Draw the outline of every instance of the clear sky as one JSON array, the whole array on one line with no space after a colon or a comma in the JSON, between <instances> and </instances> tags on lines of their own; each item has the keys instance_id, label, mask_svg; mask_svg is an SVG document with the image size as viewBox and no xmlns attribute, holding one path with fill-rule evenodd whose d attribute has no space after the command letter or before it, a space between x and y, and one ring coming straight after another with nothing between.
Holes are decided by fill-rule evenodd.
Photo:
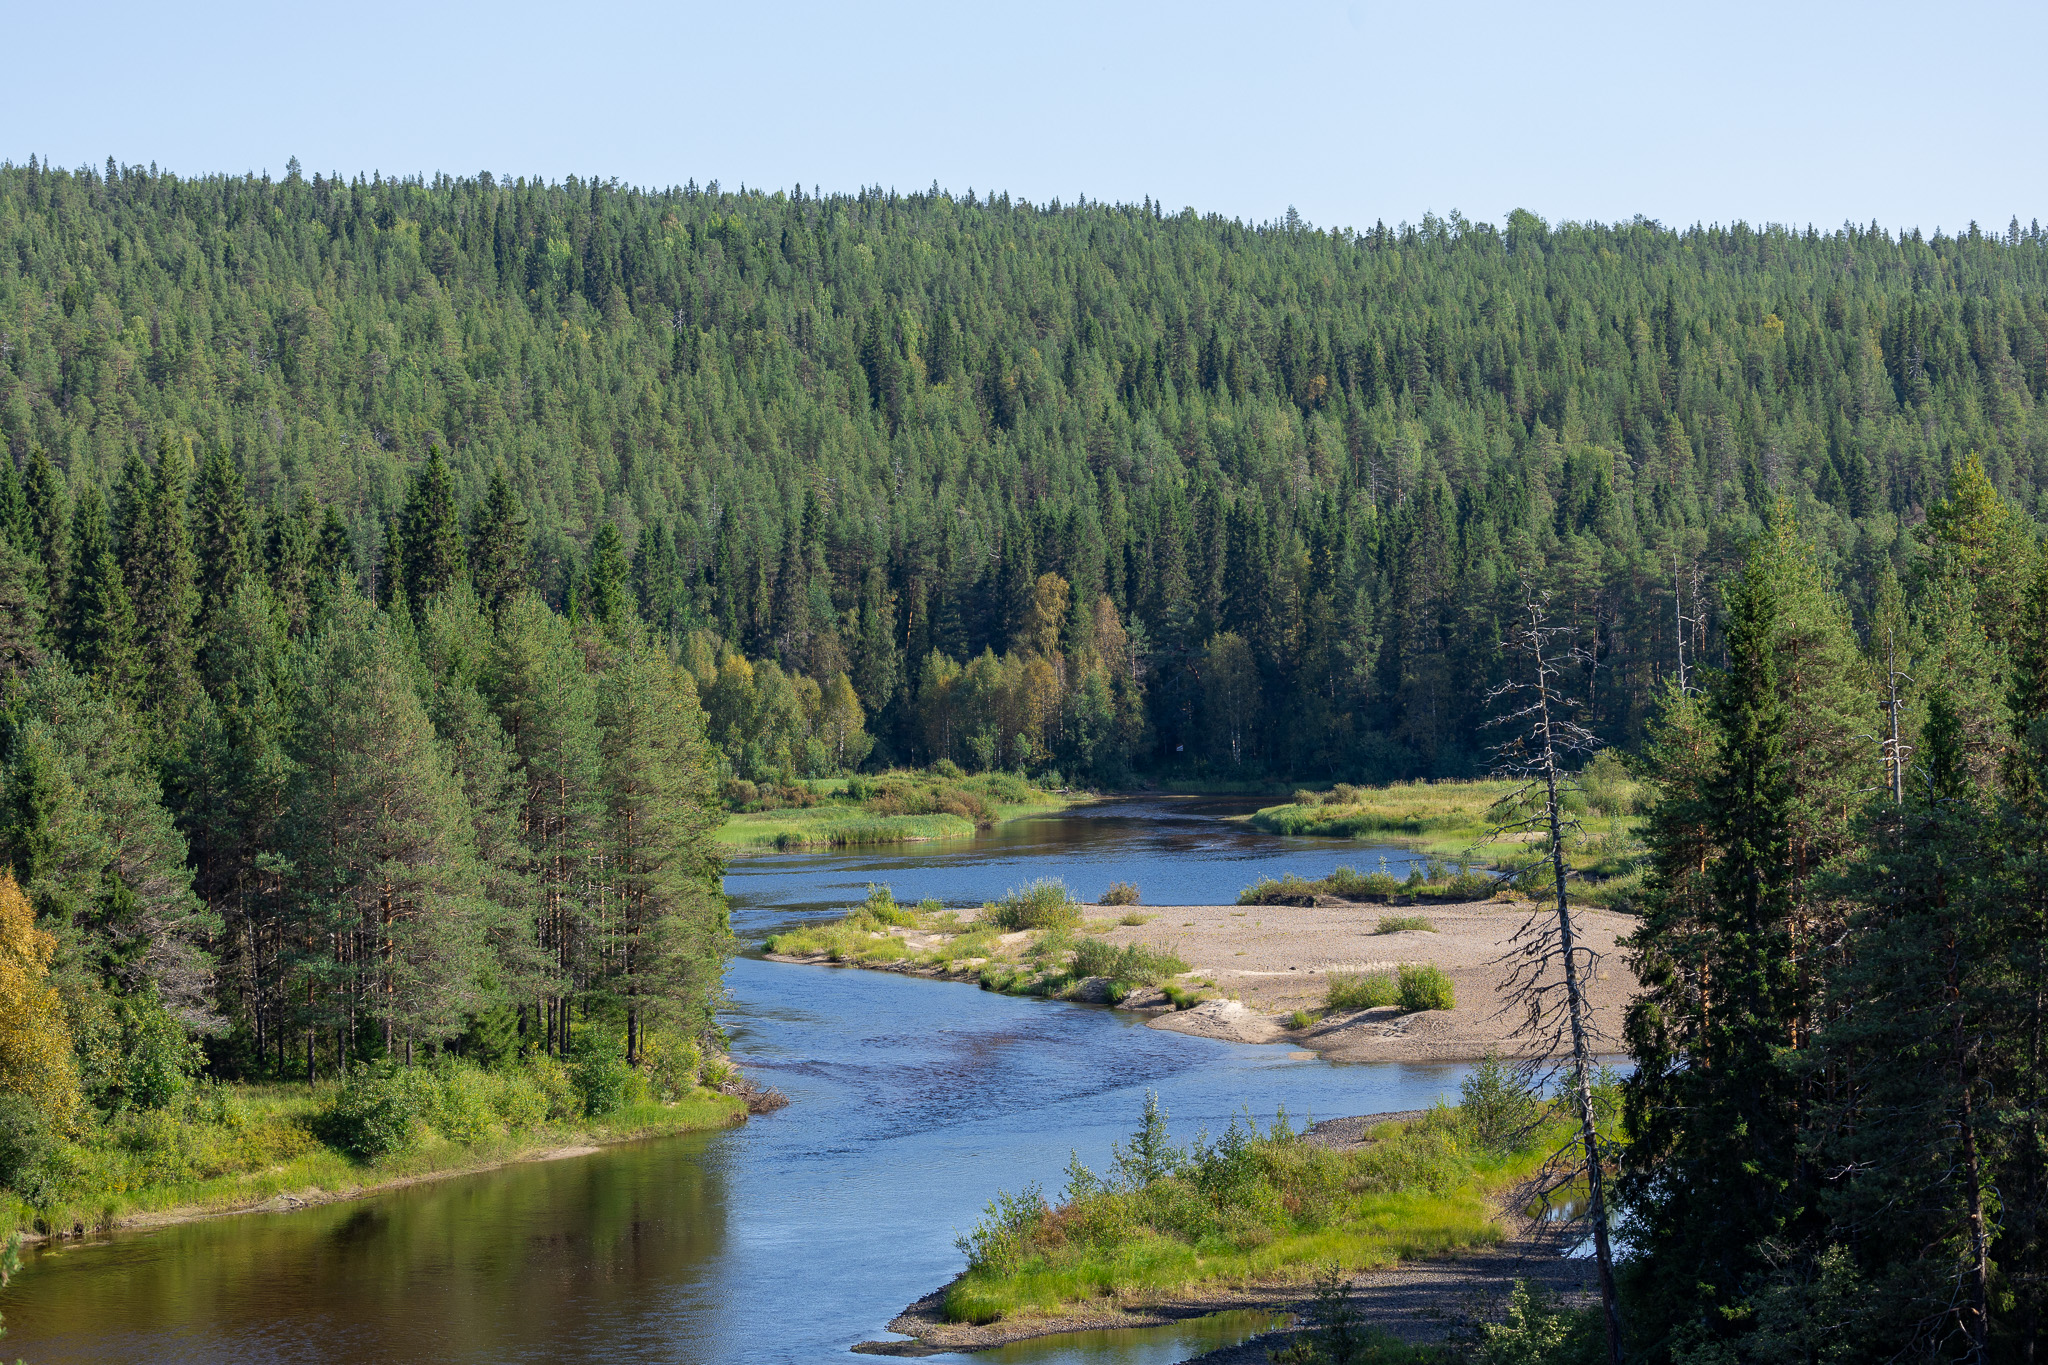
<instances>
[{"instance_id":1,"label":"clear sky","mask_svg":"<svg viewBox=\"0 0 2048 1365\"><path fill-rule=\"evenodd\" d=\"M1294 205L1316 225L1364 227L1454 210L1494 222L1517 206L1557 219L1866 223L1948 228L2048 217L2048 136L2043 133L2048 4L1534 3L1300 0L1264 5L1041 2L1033 5L642 3L638 0L460 5L363 0L342 4L14 2L1 21L0 157L20 164L32 153L69 165L152 161L181 173L281 169L296 154L308 172L581 174L654 186L716 179L727 185L997 189L1033 199L1141 199L1265 220Z\"/></svg>"}]
</instances>

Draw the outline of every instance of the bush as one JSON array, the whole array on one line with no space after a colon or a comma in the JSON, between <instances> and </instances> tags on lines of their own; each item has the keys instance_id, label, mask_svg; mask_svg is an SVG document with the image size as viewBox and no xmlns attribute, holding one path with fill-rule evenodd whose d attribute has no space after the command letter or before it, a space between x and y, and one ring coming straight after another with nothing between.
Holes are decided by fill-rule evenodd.
<instances>
[{"instance_id":1,"label":"bush","mask_svg":"<svg viewBox=\"0 0 2048 1365\"><path fill-rule=\"evenodd\" d=\"M687 1097L697 1085L702 1053L696 1041L664 1030L651 1030L643 1033L641 1045L641 1068L655 1099L668 1103Z\"/></svg>"},{"instance_id":2,"label":"bush","mask_svg":"<svg viewBox=\"0 0 2048 1365\"><path fill-rule=\"evenodd\" d=\"M1056 879L1038 879L1020 891L1012 889L985 914L985 918L1005 930L1047 929L1072 926L1080 921L1080 911L1063 882Z\"/></svg>"},{"instance_id":3,"label":"bush","mask_svg":"<svg viewBox=\"0 0 2048 1365\"><path fill-rule=\"evenodd\" d=\"M721 791L722 799L729 809L740 810L754 806L760 799L759 789L753 781L735 778L725 782Z\"/></svg>"},{"instance_id":4,"label":"bush","mask_svg":"<svg viewBox=\"0 0 2048 1365\"><path fill-rule=\"evenodd\" d=\"M1237 904L1262 905L1279 904L1307 906L1313 904L1318 891L1316 885L1290 873L1278 879L1266 878L1240 893Z\"/></svg>"},{"instance_id":5,"label":"bush","mask_svg":"<svg viewBox=\"0 0 2048 1365\"><path fill-rule=\"evenodd\" d=\"M1413 965L1404 964L1398 970L1398 1002L1404 1013L1428 1010L1450 1010L1456 1006L1453 984L1447 974L1433 964Z\"/></svg>"},{"instance_id":6,"label":"bush","mask_svg":"<svg viewBox=\"0 0 2048 1365\"><path fill-rule=\"evenodd\" d=\"M123 1035L122 1096L128 1103L143 1108L163 1108L177 1098L205 1063L204 1051L152 994L125 998L119 1005Z\"/></svg>"},{"instance_id":7,"label":"bush","mask_svg":"<svg viewBox=\"0 0 2048 1365\"><path fill-rule=\"evenodd\" d=\"M547 1053L536 1053L528 1059L524 1068L525 1078L543 1098L546 1105L545 1118L571 1122L583 1116L582 1100L569 1067L559 1058Z\"/></svg>"},{"instance_id":8,"label":"bush","mask_svg":"<svg viewBox=\"0 0 2048 1365\"><path fill-rule=\"evenodd\" d=\"M585 1115L599 1117L647 1100L649 1096L649 1081L626 1063L621 1041L608 1030L591 1026L583 1030L575 1040L574 1057L569 1069Z\"/></svg>"},{"instance_id":9,"label":"bush","mask_svg":"<svg viewBox=\"0 0 2048 1365\"><path fill-rule=\"evenodd\" d=\"M869 884L865 901L851 912L846 920L848 924L871 930L885 927L914 926L918 921L919 911L914 908L900 906L894 902L891 887Z\"/></svg>"},{"instance_id":10,"label":"bush","mask_svg":"<svg viewBox=\"0 0 2048 1365\"><path fill-rule=\"evenodd\" d=\"M1353 973L1332 973L1327 980L1325 1006L1331 1012L1357 1011L1394 1005L1399 998L1395 976L1390 973L1357 974Z\"/></svg>"},{"instance_id":11,"label":"bush","mask_svg":"<svg viewBox=\"0 0 2048 1365\"><path fill-rule=\"evenodd\" d=\"M1100 898L1099 904L1103 906L1133 906L1140 903L1140 890L1137 884L1119 881L1113 882Z\"/></svg>"},{"instance_id":12,"label":"bush","mask_svg":"<svg viewBox=\"0 0 2048 1365\"><path fill-rule=\"evenodd\" d=\"M1436 927L1427 917L1416 915L1381 915L1373 933L1382 935L1402 932L1415 931L1436 932Z\"/></svg>"},{"instance_id":13,"label":"bush","mask_svg":"<svg viewBox=\"0 0 2048 1365\"><path fill-rule=\"evenodd\" d=\"M1302 1009L1297 1009L1288 1016L1286 1026L1291 1029L1299 1031L1311 1028L1316 1021L1315 1016Z\"/></svg>"},{"instance_id":14,"label":"bush","mask_svg":"<svg viewBox=\"0 0 2048 1365\"><path fill-rule=\"evenodd\" d=\"M25 1201L33 1204L43 1202L49 1192L42 1177L42 1165L54 1146L54 1141L44 1116L34 1104L23 1096L0 1096L0 1187L13 1191Z\"/></svg>"},{"instance_id":15,"label":"bush","mask_svg":"<svg viewBox=\"0 0 2048 1365\"><path fill-rule=\"evenodd\" d=\"M965 779L966 773L958 764L949 758L941 758L933 767L934 773L945 780L957 782Z\"/></svg>"},{"instance_id":16,"label":"bush","mask_svg":"<svg viewBox=\"0 0 2048 1365\"><path fill-rule=\"evenodd\" d=\"M531 1068L522 1067L487 1073L492 1083L490 1094L491 1107L500 1122L510 1131L523 1131L537 1127L547 1121L552 1106L548 1093L539 1085Z\"/></svg>"},{"instance_id":17,"label":"bush","mask_svg":"<svg viewBox=\"0 0 2048 1365\"><path fill-rule=\"evenodd\" d=\"M1540 1121L1543 1113L1530 1078L1520 1069L1503 1062L1499 1055L1490 1053L1460 1084L1461 1099L1459 1108L1470 1125L1476 1141L1487 1150L1503 1154L1517 1150Z\"/></svg>"},{"instance_id":18,"label":"bush","mask_svg":"<svg viewBox=\"0 0 2048 1365\"><path fill-rule=\"evenodd\" d=\"M428 1134L428 1120L438 1102L437 1088L426 1072L382 1063L372 1067L355 1067L345 1076L320 1117L324 1137L331 1144L366 1160L416 1148Z\"/></svg>"},{"instance_id":19,"label":"bush","mask_svg":"<svg viewBox=\"0 0 2048 1365\"><path fill-rule=\"evenodd\" d=\"M455 1143L471 1144L497 1134L499 1127L495 1086L488 1074L475 1067L455 1062L451 1059L436 1066L432 1073L436 1092L435 1099L428 1121L441 1136Z\"/></svg>"}]
</instances>

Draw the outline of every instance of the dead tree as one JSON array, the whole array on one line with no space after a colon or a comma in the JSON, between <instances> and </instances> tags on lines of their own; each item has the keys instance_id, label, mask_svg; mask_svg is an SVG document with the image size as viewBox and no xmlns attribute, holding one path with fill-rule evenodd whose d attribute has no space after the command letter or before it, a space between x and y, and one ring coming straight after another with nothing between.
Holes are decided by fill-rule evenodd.
<instances>
[{"instance_id":1,"label":"dead tree","mask_svg":"<svg viewBox=\"0 0 2048 1365\"><path fill-rule=\"evenodd\" d=\"M1586 664L1572 645L1573 627L1550 623L1547 593L1531 592L1503 648L1515 661L1522 676L1494 688L1487 699L1506 738L1496 749L1495 773L1519 784L1496 804L1496 836L1515 830L1534 830L1547 837L1555 906L1540 903L1513 937L1510 998L1528 1010L1521 1031L1535 1036L1544 1057L1555 1057L1568 1041L1570 1085L1579 1123L1578 1141L1588 1188L1587 1215L1592 1229L1610 1362L1622 1365L1623 1337L1614 1272L1602 1153L1593 1096L1594 1032L1583 984L1597 964L1597 955L1581 941L1567 893L1566 841L1579 824L1564 808L1564 796L1577 788L1568 761L1591 754L1599 745L1591 731L1573 717L1581 705L1565 688L1566 673Z\"/></svg>"}]
</instances>

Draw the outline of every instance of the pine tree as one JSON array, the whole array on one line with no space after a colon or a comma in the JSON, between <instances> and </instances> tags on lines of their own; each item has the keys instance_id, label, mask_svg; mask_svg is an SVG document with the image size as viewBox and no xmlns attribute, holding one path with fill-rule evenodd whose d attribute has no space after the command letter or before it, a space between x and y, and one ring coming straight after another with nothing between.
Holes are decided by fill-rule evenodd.
<instances>
[{"instance_id":1,"label":"pine tree","mask_svg":"<svg viewBox=\"0 0 2048 1365\"><path fill-rule=\"evenodd\" d=\"M731 945L713 833L722 816L694 687L660 651L627 647L598 681L596 713L601 761L598 785L602 814L598 834L608 875L608 892L616 911L599 916L615 946L602 956L607 967L601 987L625 1007L628 1061L638 1064L643 1030L649 1022L672 1021L699 1035L715 1025L708 1007Z\"/></svg>"},{"instance_id":2,"label":"pine tree","mask_svg":"<svg viewBox=\"0 0 2048 1365\"><path fill-rule=\"evenodd\" d=\"M286 833L304 904L317 915L329 907L338 910L343 956L339 966L348 1004L378 1025L387 1055L454 1036L478 1001L479 983L488 971L481 889L468 804L412 683L416 665L389 624L357 601L338 614L310 665L293 737L294 780Z\"/></svg>"}]
</instances>

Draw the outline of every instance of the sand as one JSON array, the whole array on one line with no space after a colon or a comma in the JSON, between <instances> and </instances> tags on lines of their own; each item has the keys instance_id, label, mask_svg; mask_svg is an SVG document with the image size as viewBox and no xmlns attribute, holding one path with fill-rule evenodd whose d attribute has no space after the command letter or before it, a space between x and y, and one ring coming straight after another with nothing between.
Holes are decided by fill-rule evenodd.
<instances>
[{"instance_id":1,"label":"sand","mask_svg":"<svg viewBox=\"0 0 2048 1365\"><path fill-rule=\"evenodd\" d=\"M1234 1041L1284 1043L1342 1061L1472 1061L1494 1050L1511 1055L1529 1046L1515 1031L1527 1015L1509 996L1513 936L1535 908L1525 902L1487 902L1389 908L1377 905L1140 907L1157 918L1142 926L1116 928L1106 936L1116 945L1135 941L1170 946L1226 998L1191 1010L1157 1012L1150 1026ZM1295 1010L1319 1011L1331 973L1389 971L1404 963L1434 964L1451 976L1457 1003L1455 1009L1404 1015L1391 1008L1329 1016L1303 1031L1283 1026ZM1596 956L1587 989L1600 1049L1618 1051L1622 1016L1635 984L1617 940L1633 932L1634 917L1580 906L1574 909L1579 935ZM1381 916L1423 915L1437 931L1373 932ZM1155 1005L1154 997L1145 994L1126 1002L1127 1007Z\"/></svg>"}]
</instances>

